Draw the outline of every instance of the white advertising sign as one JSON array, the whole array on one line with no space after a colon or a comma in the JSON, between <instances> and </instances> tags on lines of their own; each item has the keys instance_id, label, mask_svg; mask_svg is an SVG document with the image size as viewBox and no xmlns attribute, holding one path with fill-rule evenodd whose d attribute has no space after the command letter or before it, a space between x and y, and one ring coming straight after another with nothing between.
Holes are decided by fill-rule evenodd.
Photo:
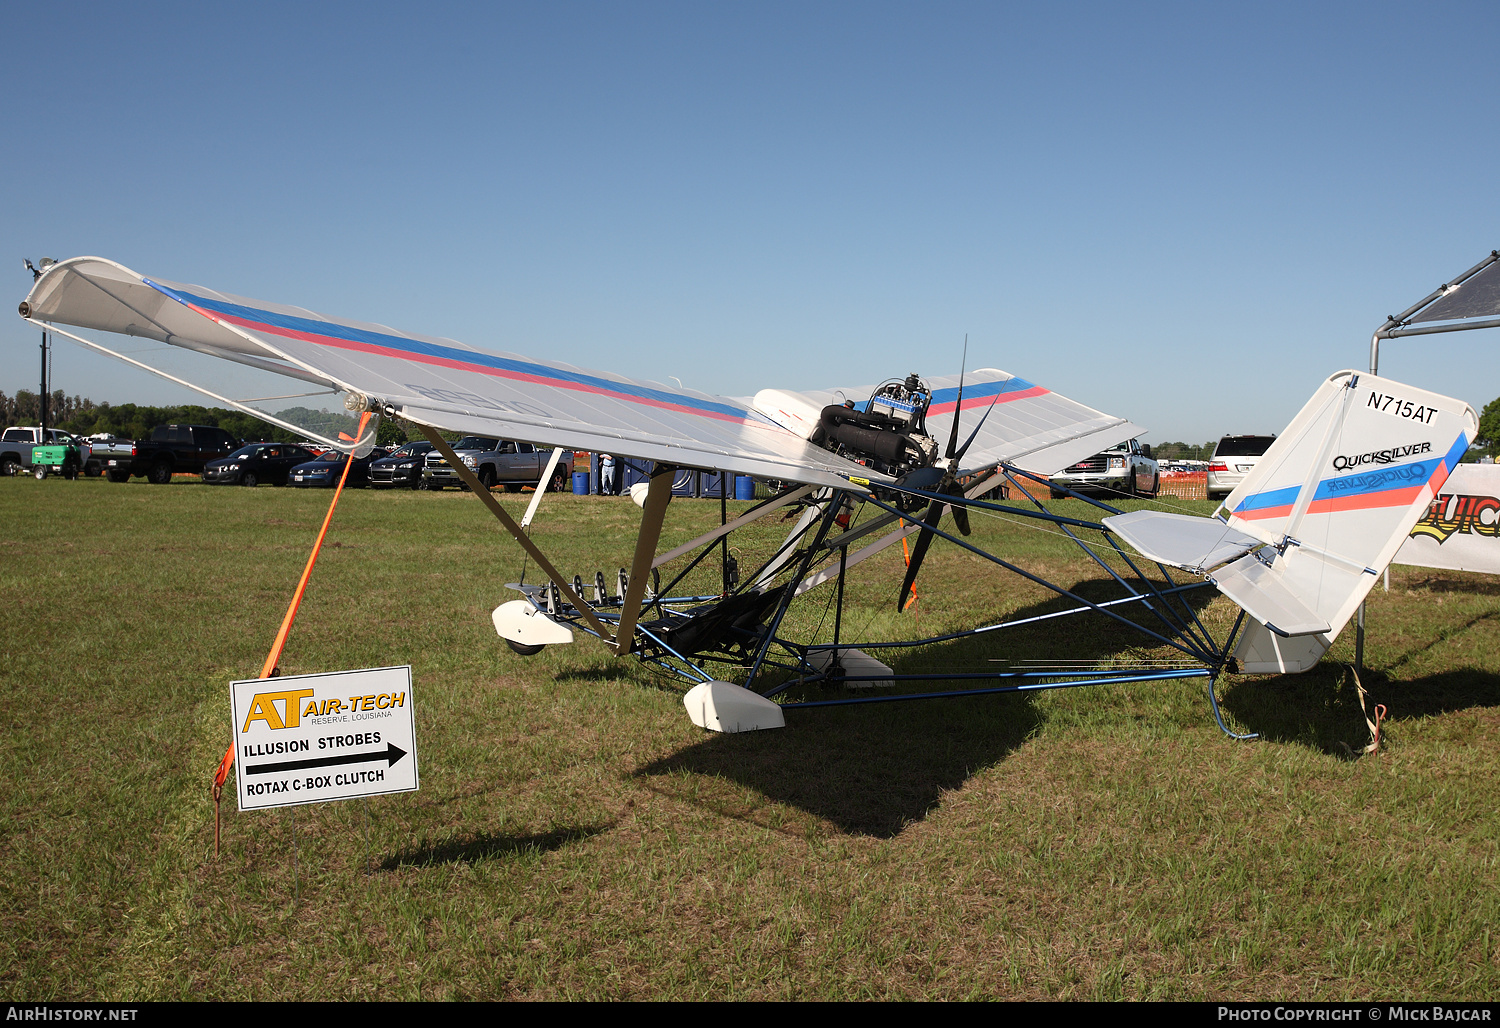
<instances>
[{"instance_id":1,"label":"white advertising sign","mask_svg":"<svg viewBox=\"0 0 1500 1028\"><path fill-rule=\"evenodd\" d=\"M1500 574L1500 465L1460 464L1454 470L1393 560L1397 564Z\"/></svg>"},{"instance_id":2,"label":"white advertising sign","mask_svg":"<svg viewBox=\"0 0 1500 1028\"><path fill-rule=\"evenodd\" d=\"M239 808L251 810L411 791L419 789L410 666L231 682Z\"/></svg>"}]
</instances>

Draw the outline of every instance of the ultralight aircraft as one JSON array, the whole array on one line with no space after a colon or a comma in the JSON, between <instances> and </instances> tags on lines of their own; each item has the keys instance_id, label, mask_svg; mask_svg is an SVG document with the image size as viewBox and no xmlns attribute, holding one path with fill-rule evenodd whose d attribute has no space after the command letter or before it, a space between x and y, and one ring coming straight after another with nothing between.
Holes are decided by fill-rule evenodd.
<instances>
[{"instance_id":1,"label":"ultralight aircraft","mask_svg":"<svg viewBox=\"0 0 1500 1028\"><path fill-rule=\"evenodd\" d=\"M1061 469L1142 432L1138 427L1003 371L983 369L941 377L907 375L873 385L820 391L763 390L748 398L723 397L421 336L145 276L101 257L80 257L47 265L19 309L23 319L95 350L187 385L219 402L348 453L373 447L378 417L399 418L418 427L547 576L493 611L496 633L521 655L591 633L618 655L633 655L681 677L688 716L703 728L727 732L783 726L786 709L828 703L858 703L1200 677L1223 729L1213 686L1222 672L1283 673L1307 670L1326 652L1476 436L1478 417L1466 403L1370 374L1344 371L1328 376L1254 469L1210 518L1150 509L1127 512L1083 496L1100 513L1093 519L1059 515L1020 489ZM566 578L453 451L440 431L496 436L562 449L605 452L646 462L650 478L635 490L643 511L631 566L612 577ZM1071 608L893 644L840 638L845 577L856 564L915 534L905 577L892 599L905 608L931 543L939 537L1058 594ZM1125 625L1181 656L1171 663L898 674L873 653L994 632L1064 615L1093 615ZM1115 599L1086 599L968 541L971 510L1033 520L1063 532L1118 585ZM772 496L692 542L657 553L675 472L685 467L781 483ZM784 542L761 566L741 577L726 556L730 533L776 512L796 518ZM781 704L775 698L796 684L887 685L917 679L984 678L982 686L933 694L864 689L840 699ZM838 590L832 638L797 641L781 631L791 604L819 586ZM269 408L297 397L339 398L350 414L372 413L354 439ZM244 369L304 383L306 392L234 398L225 384ZM1241 608L1228 634L1210 632L1188 594L1213 587ZM722 590L714 595L674 595L678 581L717 550L723 565ZM77 328L163 343L147 360L73 332ZM691 554L687 568L663 586L659 568ZM170 353L207 361L189 371L167 366ZM986 499L1008 485L1019 502Z\"/></svg>"}]
</instances>

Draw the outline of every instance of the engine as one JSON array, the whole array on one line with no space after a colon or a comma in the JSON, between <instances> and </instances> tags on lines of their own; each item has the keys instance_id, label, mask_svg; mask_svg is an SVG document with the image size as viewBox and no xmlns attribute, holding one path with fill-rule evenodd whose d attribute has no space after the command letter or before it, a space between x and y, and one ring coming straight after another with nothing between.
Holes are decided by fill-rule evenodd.
<instances>
[{"instance_id":1,"label":"engine","mask_svg":"<svg viewBox=\"0 0 1500 1028\"><path fill-rule=\"evenodd\" d=\"M903 380L889 380L876 388L861 411L852 401L825 407L811 441L882 472L899 477L915 469L932 465L937 458L938 446L925 432L925 415L931 402L931 388L914 373Z\"/></svg>"}]
</instances>

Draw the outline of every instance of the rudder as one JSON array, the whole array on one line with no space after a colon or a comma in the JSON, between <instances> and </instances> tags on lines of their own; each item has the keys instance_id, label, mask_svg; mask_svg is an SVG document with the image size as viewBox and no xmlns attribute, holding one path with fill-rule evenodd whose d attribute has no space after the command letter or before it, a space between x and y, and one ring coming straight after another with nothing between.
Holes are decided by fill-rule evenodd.
<instances>
[{"instance_id":1,"label":"rudder","mask_svg":"<svg viewBox=\"0 0 1500 1028\"><path fill-rule=\"evenodd\" d=\"M1229 525L1270 544L1214 572L1214 581L1257 621L1242 636L1235 653L1246 673L1284 673L1309 669L1332 644L1430 503L1477 433L1478 417L1467 403L1373 375L1344 370L1328 378L1223 505ZM1286 631L1275 622L1277 618L1298 630Z\"/></svg>"}]
</instances>

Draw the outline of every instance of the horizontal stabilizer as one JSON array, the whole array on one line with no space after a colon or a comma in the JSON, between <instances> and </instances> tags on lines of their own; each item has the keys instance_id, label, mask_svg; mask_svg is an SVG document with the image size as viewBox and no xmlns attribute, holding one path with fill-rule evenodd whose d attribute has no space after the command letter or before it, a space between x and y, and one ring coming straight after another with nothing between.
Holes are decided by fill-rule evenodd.
<instances>
[{"instance_id":1,"label":"horizontal stabilizer","mask_svg":"<svg viewBox=\"0 0 1500 1028\"><path fill-rule=\"evenodd\" d=\"M1217 589L1246 611L1250 616L1281 636L1313 635L1330 632L1330 624L1300 600L1282 581L1275 568L1267 566L1256 555L1246 555L1211 578Z\"/></svg>"},{"instance_id":2,"label":"horizontal stabilizer","mask_svg":"<svg viewBox=\"0 0 1500 1028\"><path fill-rule=\"evenodd\" d=\"M1104 518L1103 523L1142 555L1156 562L1200 573L1244 555L1261 544L1261 540L1214 519L1150 510L1143 510Z\"/></svg>"}]
</instances>

